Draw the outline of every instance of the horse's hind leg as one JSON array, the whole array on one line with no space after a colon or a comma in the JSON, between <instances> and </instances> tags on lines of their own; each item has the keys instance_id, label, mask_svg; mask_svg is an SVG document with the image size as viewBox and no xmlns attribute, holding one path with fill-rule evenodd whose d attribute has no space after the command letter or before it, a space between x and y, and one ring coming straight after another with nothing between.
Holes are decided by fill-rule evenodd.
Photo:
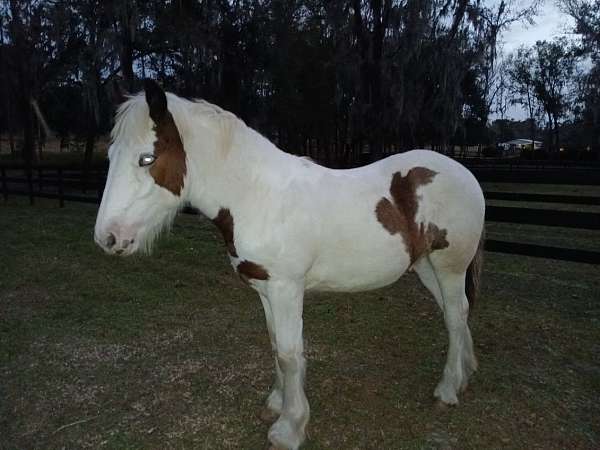
<instances>
[{"instance_id":1,"label":"horse's hind leg","mask_svg":"<svg viewBox=\"0 0 600 450\"><path fill-rule=\"evenodd\" d=\"M458 404L457 394L467 387L469 376L477 369L477 362L474 354L471 334L467 323L469 306L465 291L465 271L454 272L436 265L435 260L431 260L439 286L443 303L442 308L449 338L449 344L447 358L442 379L435 390L434 396L447 404Z\"/></svg>"},{"instance_id":2,"label":"horse's hind leg","mask_svg":"<svg viewBox=\"0 0 600 450\"><path fill-rule=\"evenodd\" d=\"M432 265L428 257L426 255L414 264L414 270L417 274L423 285L430 291L441 310L444 310L442 295L438 280Z\"/></svg>"}]
</instances>

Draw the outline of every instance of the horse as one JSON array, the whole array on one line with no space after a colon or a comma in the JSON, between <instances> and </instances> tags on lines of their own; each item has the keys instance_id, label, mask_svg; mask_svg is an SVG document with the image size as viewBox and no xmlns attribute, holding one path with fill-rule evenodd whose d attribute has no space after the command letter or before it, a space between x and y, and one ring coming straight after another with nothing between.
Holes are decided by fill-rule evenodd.
<instances>
[{"instance_id":1,"label":"horse","mask_svg":"<svg viewBox=\"0 0 600 450\"><path fill-rule=\"evenodd\" d=\"M434 151L416 150L390 156L366 166L337 171L283 151L231 113L203 100L190 101L164 91L154 80L144 80L144 91L130 97L117 111L109 154L109 171L94 231L94 240L106 253L123 256L150 251L157 235L171 224L181 207L191 205L211 220L222 234L231 265L245 283L257 292L263 307L275 363L275 381L267 399L264 417L273 421L267 436L273 449L298 449L305 439L310 407L304 390L305 366L303 335L303 296L307 290L349 292L369 290L393 283L406 271L414 271L442 310L449 337L448 351L443 375L433 394L443 404L456 405L477 365L467 318L477 294L481 270L485 205L481 188L472 174L461 164Z\"/></svg>"}]
</instances>

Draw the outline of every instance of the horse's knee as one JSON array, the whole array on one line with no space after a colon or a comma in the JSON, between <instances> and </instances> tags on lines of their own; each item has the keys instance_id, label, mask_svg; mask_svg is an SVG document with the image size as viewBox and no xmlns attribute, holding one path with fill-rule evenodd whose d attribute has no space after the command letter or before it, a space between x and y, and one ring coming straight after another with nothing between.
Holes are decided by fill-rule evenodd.
<instances>
[{"instance_id":1,"label":"horse's knee","mask_svg":"<svg viewBox=\"0 0 600 450\"><path fill-rule=\"evenodd\" d=\"M281 389L276 387L272 390L267 399L266 405L268 409L275 413L280 414L283 406L283 395Z\"/></svg>"},{"instance_id":2,"label":"horse's knee","mask_svg":"<svg viewBox=\"0 0 600 450\"><path fill-rule=\"evenodd\" d=\"M300 352L289 352L291 353L277 352L277 359L280 369L284 372L289 372L304 371L306 363L303 354Z\"/></svg>"}]
</instances>

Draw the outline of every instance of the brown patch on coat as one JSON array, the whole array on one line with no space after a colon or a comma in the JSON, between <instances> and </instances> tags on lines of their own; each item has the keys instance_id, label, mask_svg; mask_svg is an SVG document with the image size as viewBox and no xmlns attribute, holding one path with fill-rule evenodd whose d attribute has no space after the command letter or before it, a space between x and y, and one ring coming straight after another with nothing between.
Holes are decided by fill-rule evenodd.
<instances>
[{"instance_id":1,"label":"brown patch on coat","mask_svg":"<svg viewBox=\"0 0 600 450\"><path fill-rule=\"evenodd\" d=\"M150 170L150 174L158 185L167 189L175 195L180 195L184 184L184 178L187 172L186 157L182 141L178 130L171 113L167 111L165 115L156 123L154 128L157 139L154 144L154 154L157 158Z\"/></svg>"},{"instance_id":2,"label":"brown patch on coat","mask_svg":"<svg viewBox=\"0 0 600 450\"><path fill-rule=\"evenodd\" d=\"M449 244L446 238L448 230L440 229L436 224L429 222L426 227L424 223L416 224L416 216L419 199L416 193L417 187L431 183L437 172L423 167L413 167L404 178L399 171L393 175L390 188L390 192L393 202L384 197L377 203L375 210L377 219L390 234L401 234L412 264L422 256L432 251L446 248Z\"/></svg>"},{"instance_id":3,"label":"brown patch on coat","mask_svg":"<svg viewBox=\"0 0 600 450\"><path fill-rule=\"evenodd\" d=\"M222 235L229 254L234 257L238 257L234 242L234 220L231 214L229 209L225 208L221 208L216 217L212 221L217 227L220 231Z\"/></svg>"},{"instance_id":4,"label":"brown patch on coat","mask_svg":"<svg viewBox=\"0 0 600 450\"><path fill-rule=\"evenodd\" d=\"M266 269L262 266L251 261L245 260L238 264L237 269L240 276L244 282L249 283L249 280L253 279L262 280L269 280L269 275Z\"/></svg>"},{"instance_id":5,"label":"brown patch on coat","mask_svg":"<svg viewBox=\"0 0 600 450\"><path fill-rule=\"evenodd\" d=\"M233 257L238 257L237 251L234 242L234 219L228 208L221 208L216 217L212 219L212 221L220 231L222 235L229 254ZM251 261L243 260L238 265L236 269L241 279L248 285L251 279L265 280L269 280L269 275L266 269L260 265Z\"/></svg>"}]
</instances>

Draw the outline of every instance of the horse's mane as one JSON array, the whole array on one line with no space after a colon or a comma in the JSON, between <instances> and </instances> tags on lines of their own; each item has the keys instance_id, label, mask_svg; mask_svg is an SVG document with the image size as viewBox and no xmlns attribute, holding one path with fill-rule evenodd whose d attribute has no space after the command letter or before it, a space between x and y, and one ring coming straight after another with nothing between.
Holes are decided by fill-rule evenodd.
<instances>
[{"instance_id":1,"label":"horse's mane","mask_svg":"<svg viewBox=\"0 0 600 450\"><path fill-rule=\"evenodd\" d=\"M231 144L232 132L235 126L245 125L242 120L232 113L202 99L188 100L167 92L168 108L173 117L184 142L186 135L200 124L216 128L220 134L221 151L226 153ZM128 97L127 101L120 105L117 111L115 124L111 132L112 142L139 143L146 139L152 122L149 117L149 111L144 92L140 93Z\"/></svg>"}]
</instances>

